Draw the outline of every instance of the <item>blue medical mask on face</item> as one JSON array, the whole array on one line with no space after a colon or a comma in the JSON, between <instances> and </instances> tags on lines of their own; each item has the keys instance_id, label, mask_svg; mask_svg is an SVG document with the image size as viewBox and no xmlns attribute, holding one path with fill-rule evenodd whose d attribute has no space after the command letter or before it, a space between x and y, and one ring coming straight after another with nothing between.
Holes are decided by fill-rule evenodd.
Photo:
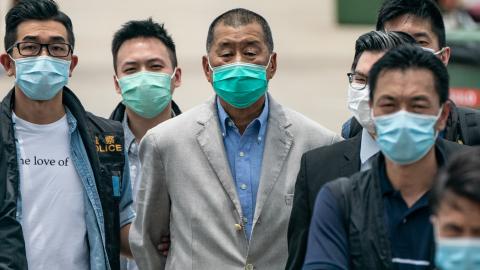
<instances>
[{"instance_id":1,"label":"blue medical mask on face","mask_svg":"<svg viewBox=\"0 0 480 270\"><path fill-rule=\"evenodd\" d=\"M436 267L440 270L473 270L480 269L480 238L440 238L436 240L436 248L435 261Z\"/></svg>"},{"instance_id":2,"label":"blue medical mask on face","mask_svg":"<svg viewBox=\"0 0 480 270\"><path fill-rule=\"evenodd\" d=\"M40 101L50 100L58 94L68 82L71 61L69 61L48 56L40 56L36 57L29 57L17 59L11 59L15 62L16 74L15 82L19 89L30 99Z\"/></svg>"},{"instance_id":3,"label":"blue medical mask on face","mask_svg":"<svg viewBox=\"0 0 480 270\"><path fill-rule=\"evenodd\" d=\"M271 61L271 55L266 66L240 62L224 65L212 68L209 60L209 66L213 73L212 77L213 83L213 87L217 95L233 107L242 109L250 106L257 101L266 93L268 87L268 83L266 71Z\"/></svg>"},{"instance_id":4,"label":"blue medical mask on face","mask_svg":"<svg viewBox=\"0 0 480 270\"><path fill-rule=\"evenodd\" d=\"M140 116L150 119L160 114L170 103L172 98L171 91L171 80L176 72L176 68L172 75L164 73L143 71L122 77L118 81L121 91L123 100L123 104Z\"/></svg>"},{"instance_id":5,"label":"blue medical mask on face","mask_svg":"<svg viewBox=\"0 0 480 270\"><path fill-rule=\"evenodd\" d=\"M376 131L376 141L383 154L390 160L398 164L403 165L414 163L422 158L427 154L434 144L438 133L435 129L435 125L442 112L442 109L437 116L419 114L408 112L404 110L397 111L399 112L373 118Z\"/></svg>"}]
</instances>

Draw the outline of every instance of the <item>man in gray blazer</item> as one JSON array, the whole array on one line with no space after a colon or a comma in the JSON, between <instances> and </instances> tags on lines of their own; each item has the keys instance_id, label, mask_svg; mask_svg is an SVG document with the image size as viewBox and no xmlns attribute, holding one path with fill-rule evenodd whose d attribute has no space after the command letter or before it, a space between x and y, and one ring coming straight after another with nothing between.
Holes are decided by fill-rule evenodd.
<instances>
[{"instance_id":1,"label":"man in gray blazer","mask_svg":"<svg viewBox=\"0 0 480 270\"><path fill-rule=\"evenodd\" d=\"M207 55L203 57L203 67L207 80L211 83L216 94L215 98L189 111L150 130L145 136L140 147L140 157L142 164L142 176L137 195L137 217L130 233L130 244L139 269L284 269L287 258L287 229L293 197L294 188L302 154L311 149L339 141L340 137L300 114L281 106L267 93L268 81L274 76L277 66L271 31L265 19L256 13L243 9L233 9L219 16L211 23L207 39ZM161 236L171 234L171 246L167 257L162 256L156 247L161 242Z\"/></svg>"}]
</instances>

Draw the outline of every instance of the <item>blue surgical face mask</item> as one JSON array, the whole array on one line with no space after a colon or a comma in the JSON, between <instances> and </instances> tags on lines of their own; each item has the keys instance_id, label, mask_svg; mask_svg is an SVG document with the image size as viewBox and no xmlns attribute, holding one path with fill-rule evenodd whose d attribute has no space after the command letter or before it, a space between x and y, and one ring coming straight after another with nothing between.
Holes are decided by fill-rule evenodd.
<instances>
[{"instance_id":1,"label":"blue surgical face mask","mask_svg":"<svg viewBox=\"0 0 480 270\"><path fill-rule=\"evenodd\" d=\"M170 103L172 98L171 91L171 80L176 72L176 68L172 75L164 73L154 72L149 72L145 71L122 77L118 81L121 91L123 100L123 104L140 116L150 119L160 114Z\"/></svg>"},{"instance_id":2,"label":"blue surgical face mask","mask_svg":"<svg viewBox=\"0 0 480 270\"><path fill-rule=\"evenodd\" d=\"M271 60L271 55L266 66L263 66L254 64L238 62L212 68L209 60L209 66L213 73L212 77L213 83L213 87L217 95L229 104L236 108L247 108L257 101L266 93L268 86L266 70L269 65Z\"/></svg>"},{"instance_id":3,"label":"blue surgical face mask","mask_svg":"<svg viewBox=\"0 0 480 270\"><path fill-rule=\"evenodd\" d=\"M436 248L435 261L436 267L440 270L474 270L480 269L480 238L440 238L436 240Z\"/></svg>"},{"instance_id":4,"label":"blue surgical face mask","mask_svg":"<svg viewBox=\"0 0 480 270\"><path fill-rule=\"evenodd\" d=\"M36 57L29 57L17 59L11 59L15 62L16 72L15 82L19 89L30 99L40 101L50 100L58 94L68 82L71 62L64 60L48 56L40 56Z\"/></svg>"},{"instance_id":5,"label":"blue surgical face mask","mask_svg":"<svg viewBox=\"0 0 480 270\"><path fill-rule=\"evenodd\" d=\"M434 144L438 133L435 129L435 125L442 111L441 109L437 116L419 114L408 112L404 110L397 111L399 112L373 118L376 131L376 141L383 154L390 160L398 164L403 165L411 164L421 159L427 154Z\"/></svg>"}]
</instances>

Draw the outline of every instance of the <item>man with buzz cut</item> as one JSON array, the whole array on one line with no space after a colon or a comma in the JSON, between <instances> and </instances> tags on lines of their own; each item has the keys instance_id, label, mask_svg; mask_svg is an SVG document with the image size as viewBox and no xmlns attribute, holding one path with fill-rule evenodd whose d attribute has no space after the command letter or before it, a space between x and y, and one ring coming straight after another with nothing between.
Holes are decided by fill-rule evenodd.
<instances>
[{"instance_id":1,"label":"man with buzz cut","mask_svg":"<svg viewBox=\"0 0 480 270\"><path fill-rule=\"evenodd\" d=\"M114 85L117 93L122 96L122 101L114 110L110 118L121 122L125 135L125 150L128 155L134 202L139 183L141 170L140 160L138 155L139 143L147 131L157 125L181 113L180 109L172 99L172 95L175 89L181 85L181 70L177 65L175 45L172 38L167 32L163 25L155 22L151 19L136 21L130 21L124 24L114 35L112 43L112 49L114 72ZM133 260L122 259L122 269L132 270L137 269ZM168 236L162 245L165 253L168 249Z\"/></svg>"},{"instance_id":2,"label":"man with buzz cut","mask_svg":"<svg viewBox=\"0 0 480 270\"><path fill-rule=\"evenodd\" d=\"M75 42L72 23L69 17L58 9L57 4L51 0L22 0L6 14L5 52L0 55L0 61L9 76L15 78L14 86L0 104L0 269L61 270L119 270L120 252L129 255L128 232L134 216L127 159L124 153L124 142L123 131L120 123L98 117L86 112L78 99L66 85L78 62L78 57L74 54Z\"/></svg>"},{"instance_id":3,"label":"man with buzz cut","mask_svg":"<svg viewBox=\"0 0 480 270\"><path fill-rule=\"evenodd\" d=\"M201 59L205 76L216 94L214 98L171 120L164 122L146 133L140 147L140 157L142 164L142 174L137 196L137 216L130 234L130 244L139 269L284 269L287 256L287 226L292 203L295 182L302 154L310 149L340 141L339 137L304 116L277 103L267 91L269 80L274 77L277 66L277 56L274 50L272 34L268 23L262 16L245 9L233 9L217 17L210 25L206 43L207 54ZM166 259L155 249L161 240L161 235L171 234L171 246Z\"/></svg>"}]
</instances>

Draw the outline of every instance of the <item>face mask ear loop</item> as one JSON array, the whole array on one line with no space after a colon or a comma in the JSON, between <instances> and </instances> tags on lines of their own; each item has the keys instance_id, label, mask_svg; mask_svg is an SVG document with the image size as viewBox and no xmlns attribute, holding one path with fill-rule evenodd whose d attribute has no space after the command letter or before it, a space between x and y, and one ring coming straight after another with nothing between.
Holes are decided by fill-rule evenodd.
<instances>
[{"instance_id":1,"label":"face mask ear loop","mask_svg":"<svg viewBox=\"0 0 480 270\"><path fill-rule=\"evenodd\" d=\"M272 56L272 54L270 54L269 59L266 66L265 65L265 70L267 70L271 62Z\"/></svg>"},{"instance_id":2,"label":"face mask ear loop","mask_svg":"<svg viewBox=\"0 0 480 270\"><path fill-rule=\"evenodd\" d=\"M442 106L439 111L439 112L436 117L437 119L436 123L434 124L437 125L439 119L440 119L442 112L443 114L443 109L444 107ZM438 137L439 133L439 131L435 129L435 140Z\"/></svg>"},{"instance_id":3,"label":"face mask ear loop","mask_svg":"<svg viewBox=\"0 0 480 270\"><path fill-rule=\"evenodd\" d=\"M209 67L212 72L214 71L213 67L211 65L209 57L207 55L207 59L208 65Z\"/></svg>"},{"instance_id":4,"label":"face mask ear loop","mask_svg":"<svg viewBox=\"0 0 480 270\"><path fill-rule=\"evenodd\" d=\"M177 67L175 67L173 72L171 76L170 77L171 81L173 79L176 73L177 69Z\"/></svg>"}]
</instances>

